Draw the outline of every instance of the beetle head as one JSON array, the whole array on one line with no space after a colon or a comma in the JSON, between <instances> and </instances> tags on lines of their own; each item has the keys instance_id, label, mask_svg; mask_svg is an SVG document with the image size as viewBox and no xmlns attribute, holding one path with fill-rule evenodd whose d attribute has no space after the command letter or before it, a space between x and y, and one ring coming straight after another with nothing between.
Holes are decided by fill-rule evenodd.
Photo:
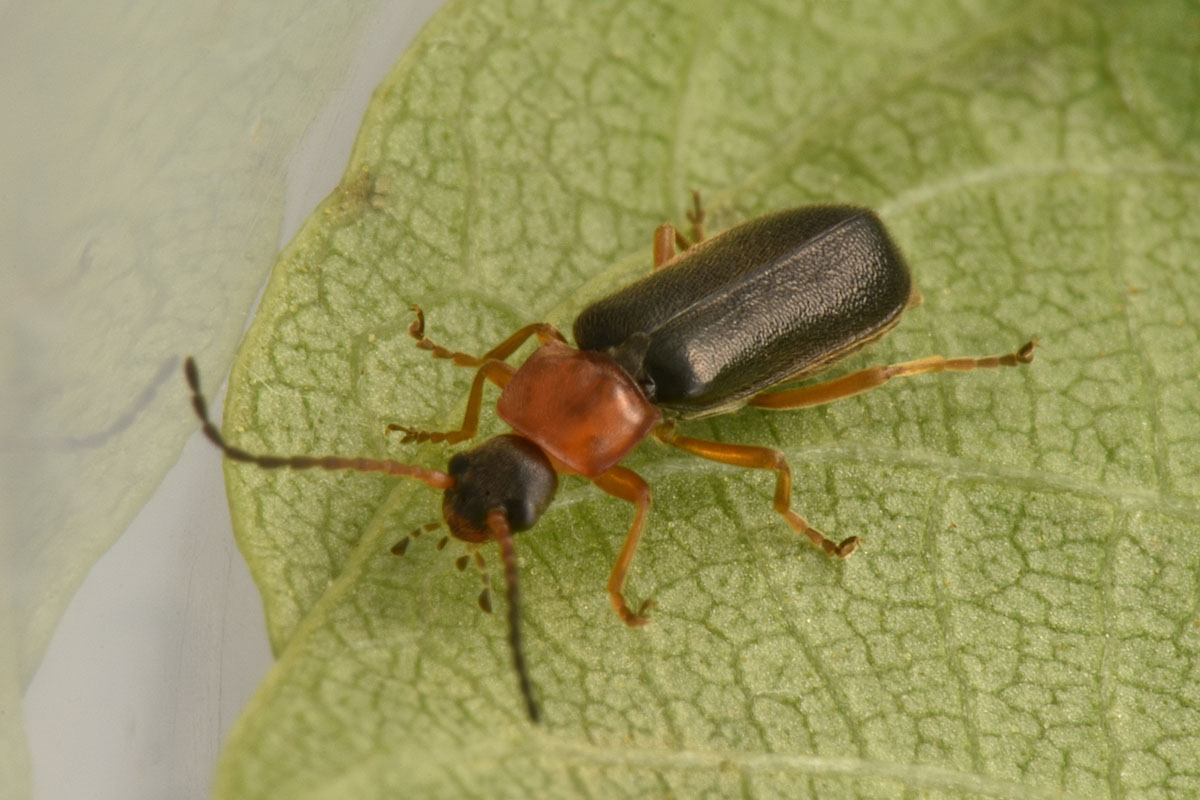
<instances>
[{"instance_id":1,"label":"beetle head","mask_svg":"<svg viewBox=\"0 0 1200 800\"><path fill-rule=\"evenodd\" d=\"M523 531L533 526L554 497L557 487L557 475L547 456L532 442L520 436L508 434L489 439L473 449L457 453L450 459L447 469L455 484L445 490L443 500L443 515L451 532L455 537L470 542L484 542L494 538L487 524L488 513L494 510L503 510L512 531Z\"/></svg>"}]
</instances>

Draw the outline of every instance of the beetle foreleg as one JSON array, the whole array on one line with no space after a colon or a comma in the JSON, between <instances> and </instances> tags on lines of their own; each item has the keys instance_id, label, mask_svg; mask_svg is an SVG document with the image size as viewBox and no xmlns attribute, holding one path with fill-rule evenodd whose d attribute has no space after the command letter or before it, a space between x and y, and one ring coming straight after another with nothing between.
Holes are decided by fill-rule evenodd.
<instances>
[{"instance_id":1,"label":"beetle foreleg","mask_svg":"<svg viewBox=\"0 0 1200 800\"><path fill-rule=\"evenodd\" d=\"M666 424L656 430L655 435L659 440L703 458L734 466L761 469L772 469L778 472L774 500L774 509L783 516L796 532L806 535L814 545L825 551L828 555L845 558L855 550L860 542L859 537L851 536L838 543L833 542L818 530L809 525L803 517L791 510L791 477L790 466L781 452L770 448L747 445L720 443L683 436L675 432L673 424Z\"/></svg>"},{"instance_id":2,"label":"beetle foreleg","mask_svg":"<svg viewBox=\"0 0 1200 800\"><path fill-rule=\"evenodd\" d=\"M504 360L513 353L529 338L536 335L539 341L543 344L551 340L565 341L565 337L550 323L534 323L523 327L481 357L476 357L466 353L451 350L435 343L424 334L424 317L422 309L415 305L410 308L416 313L416 318L409 328L409 333L417 342L417 347L429 351L436 358L452 360L454 364L459 366L476 367L489 360Z\"/></svg>"},{"instance_id":3,"label":"beetle foreleg","mask_svg":"<svg viewBox=\"0 0 1200 800\"><path fill-rule=\"evenodd\" d=\"M756 407L780 410L820 405L868 391L882 385L893 378L949 371L965 372L983 368L1013 367L1032 362L1034 349L1038 341L1035 337L1014 353L997 356L945 358L941 356L933 356L897 364L876 366L818 384L789 390L763 392L751 398L748 404Z\"/></svg>"},{"instance_id":4,"label":"beetle foreleg","mask_svg":"<svg viewBox=\"0 0 1200 800\"><path fill-rule=\"evenodd\" d=\"M477 372L471 388L462 427L453 431L424 431L397 424L389 424L386 429L387 433L399 430L404 432L403 443L431 441L438 442L457 443L474 437L477 431L482 405L482 393L485 382L490 380L501 388L506 386L516 369L502 360L485 360Z\"/></svg>"},{"instance_id":5,"label":"beetle foreleg","mask_svg":"<svg viewBox=\"0 0 1200 800\"><path fill-rule=\"evenodd\" d=\"M650 620L644 613L652 606L652 601L645 601L635 614L629 607L623 594L623 590L628 570L637 547L651 501L650 489L642 478L627 468L615 466L593 479L596 486L608 494L634 504L636 508L635 516L611 573L607 586L613 608L624 623L632 627L643 625Z\"/></svg>"}]
</instances>

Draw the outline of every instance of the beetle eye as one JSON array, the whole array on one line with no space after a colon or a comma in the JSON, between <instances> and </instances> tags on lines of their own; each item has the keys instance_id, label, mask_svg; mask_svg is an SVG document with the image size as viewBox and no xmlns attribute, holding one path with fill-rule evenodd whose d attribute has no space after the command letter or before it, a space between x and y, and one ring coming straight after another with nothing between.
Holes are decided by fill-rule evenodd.
<instances>
[{"instance_id":1,"label":"beetle eye","mask_svg":"<svg viewBox=\"0 0 1200 800\"><path fill-rule=\"evenodd\" d=\"M457 482L461 482L469 468L470 464L470 460L466 452L460 452L452 456L449 461L447 467L447 471Z\"/></svg>"},{"instance_id":2,"label":"beetle eye","mask_svg":"<svg viewBox=\"0 0 1200 800\"><path fill-rule=\"evenodd\" d=\"M533 502L527 499L519 499L506 503L505 510L510 526L515 530L527 529L531 527L537 522L540 511Z\"/></svg>"}]
</instances>

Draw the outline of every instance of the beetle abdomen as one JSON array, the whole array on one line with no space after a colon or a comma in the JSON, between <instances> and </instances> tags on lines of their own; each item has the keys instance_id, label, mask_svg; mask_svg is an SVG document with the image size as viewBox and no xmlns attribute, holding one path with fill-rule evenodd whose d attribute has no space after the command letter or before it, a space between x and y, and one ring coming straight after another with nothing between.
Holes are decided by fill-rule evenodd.
<instances>
[{"instance_id":1,"label":"beetle abdomen","mask_svg":"<svg viewBox=\"0 0 1200 800\"><path fill-rule=\"evenodd\" d=\"M788 210L749 221L705 241L639 281L585 308L576 320L573 333L580 349L613 351L639 332L649 339L635 348L639 364L617 358L646 388L652 402L682 417L703 416L739 405L753 395L787 379L809 374L870 342L895 325L910 300L912 285L906 264L878 217L869 209L847 206L812 206Z\"/></svg>"}]
</instances>

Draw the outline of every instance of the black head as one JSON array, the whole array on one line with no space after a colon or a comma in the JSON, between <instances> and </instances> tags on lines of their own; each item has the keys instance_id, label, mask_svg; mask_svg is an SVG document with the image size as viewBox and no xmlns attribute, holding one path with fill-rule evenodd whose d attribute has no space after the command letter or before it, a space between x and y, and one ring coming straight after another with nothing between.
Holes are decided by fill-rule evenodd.
<instances>
[{"instance_id":1,"label":"black head","mask_svg":"<svg viewBox=\"0 0 1200 800\"><path fill-rule=\"evenodd\" d=\"M470 450L452 456L447 469L455 484L445 490L443 500L443 515L452 534L458 538L470 542L498 541L504 565L508 599L509 634L514 666L530 719L536 723L539 717L521 643L517 561L511 534L532 527L552 500L557 488L557 474L547 455L532 442L520 436L509 434L495 437Z\"/></svg>"},{"instance_id":2,"label":"black head","mask_svg":"<svg viewBox=\"0 0 1200 800\"><path fill-rule=\"evenodd\" d=\"M509 434L495 437L470 450L458 453L450 459L447 469L455 485L445 490L443 501L443 515L453 535L470 543L488 541L494 538L487 525L488 512L502 509L513 532L522 531L532 527L552 500L557 488L557 475L547 456L532 442L520 436Z\"/></svg>"}]
</instances>

